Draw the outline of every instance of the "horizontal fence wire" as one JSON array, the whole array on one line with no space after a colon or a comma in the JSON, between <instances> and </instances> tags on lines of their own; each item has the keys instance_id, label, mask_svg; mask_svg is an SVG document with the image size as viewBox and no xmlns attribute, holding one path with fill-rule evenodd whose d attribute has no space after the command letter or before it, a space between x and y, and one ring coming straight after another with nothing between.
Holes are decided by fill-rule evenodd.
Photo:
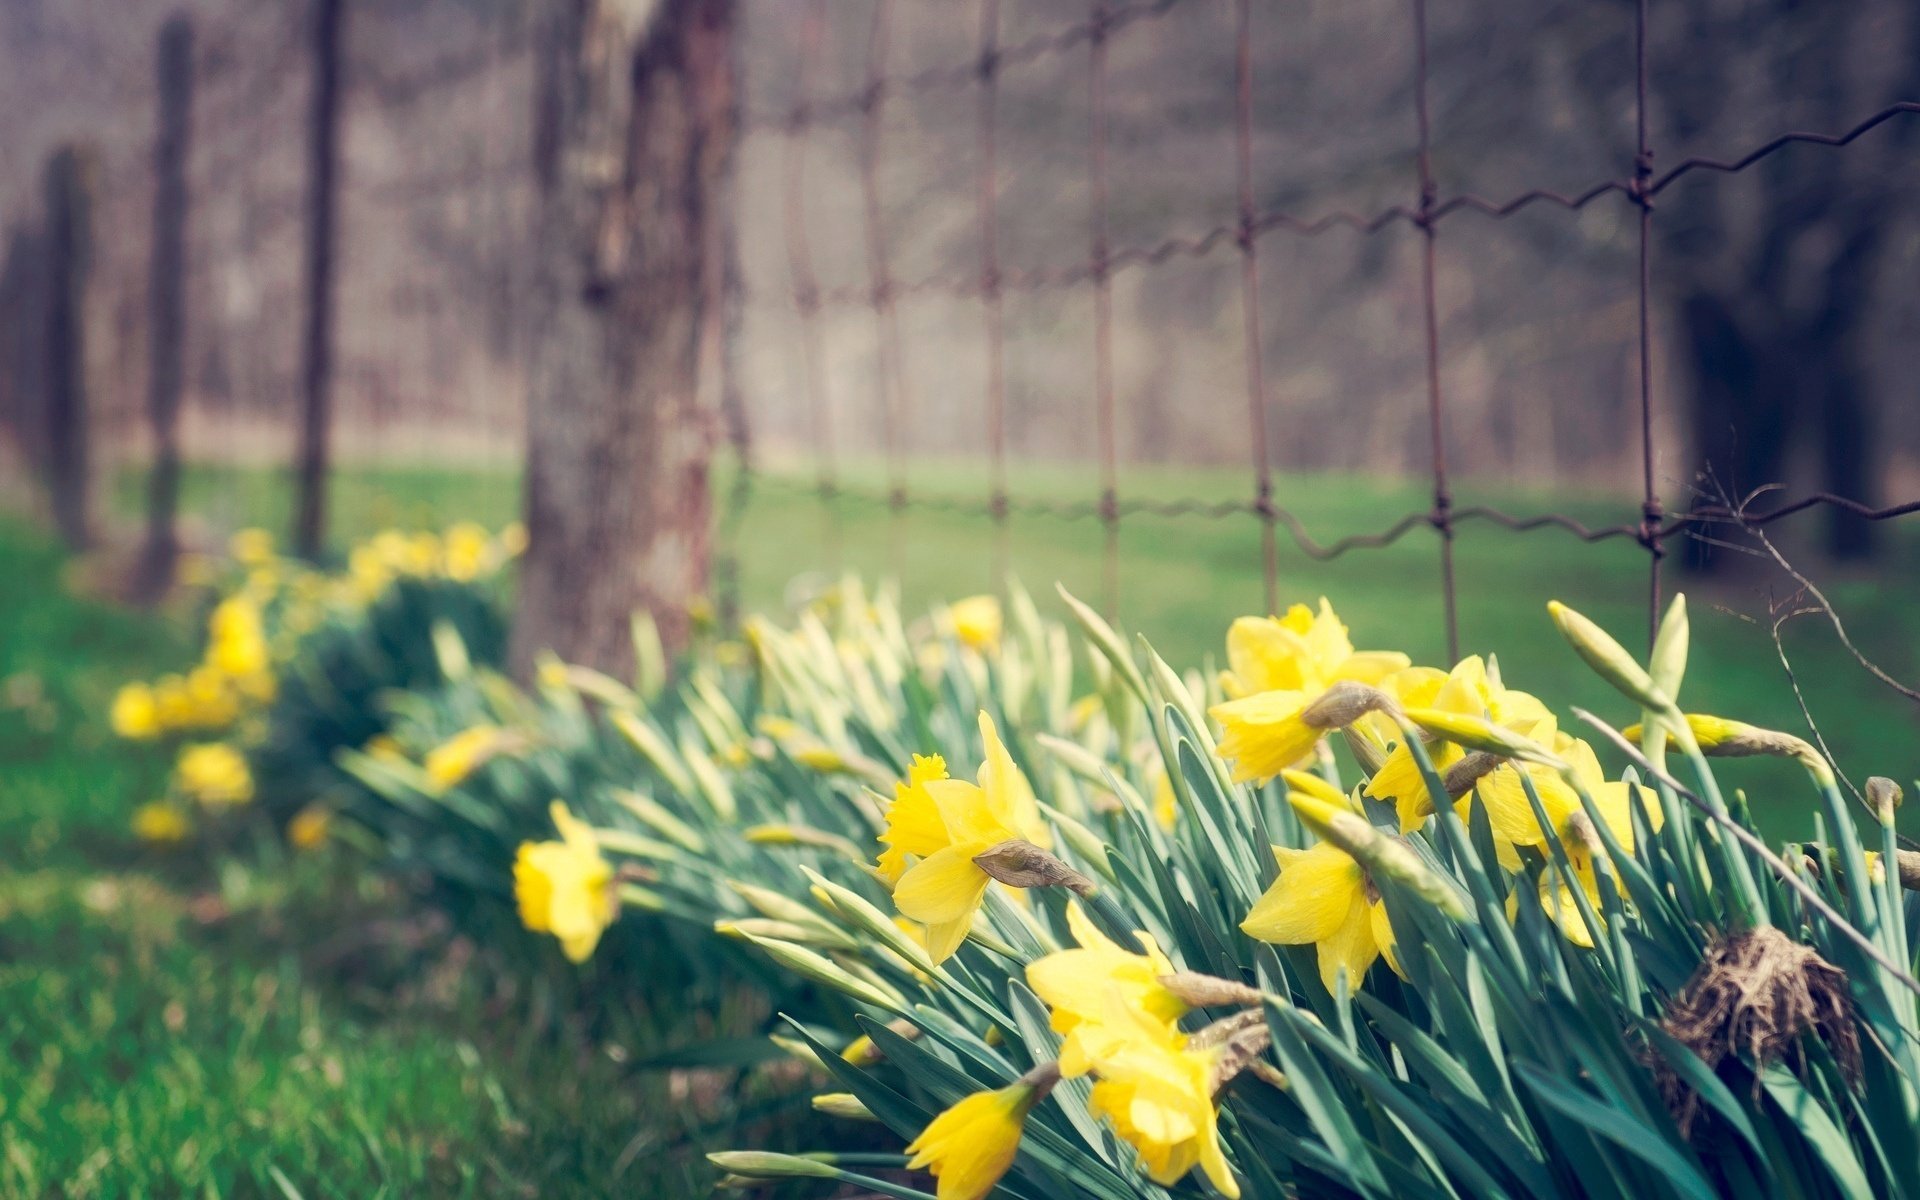
<instances>
[{"instance_id":1,"label":"horizontal fence wire","mask_svg":"<svg viewBox=\"0 0 1920 1200\"><path fill-rule=\"evenodd\" d=\"M792 105L781 113L758 113L742 122L745 134L785 140L785 231L789 271L786 303L797 316L815 477L808 485L768 477L767 486L810 489L831 513L842 502L885 509L896 517L912 511L983 517L995 525L995 580L1004 579L1008 522L1034 518L1101 522L1107 609L1117 609L1121 525L1125 518L1253 519L1260 524L1262 577L1269 610L1277 604L1276 530L1306 558L1321 561L1393 545L1423 526L1438 536L1447 653L1458 659L1459 637L1452 541L1463 522L1519 533L1555 529L1589 544L1631 538L1647 551L1649 637L1663 605L1661 566L1669 540L1728 525L1752 530L1818 508L1877 522L1920 512L1920 500L1880 507L1826 491L1763 505L1779 486L1762 487L1736 503L1696 504L1684 513L1666 513L1657 486L1652 234L1656 198L1691 175L1738 175L1793 145L1842 149L1889 121L1920 115L1920 100L1895 101L1840 132L1789 130L1732 157L1691 156L1657 173L1649 133L1649 0L1636 0L1632 15L1635 154L1629 170L1573 192L1536 187L1505 198L1438 192L1431 163L1427 0L1408 0L1413 58L1414 200L1371 211L1336 209L1315 213L1259 209L1254 202L1252 153L1254 2L1234 0L1234 132L1237 209L1235 220L1145 243L1113 246L1108 235L1106 46L1122 30L1169 18L1193 0L1091 1L1087 19L1016 43L998 43L999 0L974 0L981 34L975 57L888 76L879 50L869 54L867 78L857 91L822 98L812 91L827 15L825 0L812 0L803 21ZM1499 222L1536 206L1576 212L1611 196L1637 213L1635 370L1641 493L1636 519L1594 526L1562 512L1513 513L1490 505L1454 506L1447 469L1448 402L1442 379L1434 262L1441 224L1468 213ZM1422 330L1432 503L1376 529L1323 539L1275 500L1268 444L1268 395L1261 361L1258 245L1267 236L1375 235L1406 228L1420 236ZM1124 495L1115 446L1110 284L1114 275L1232 249L1239 259L1253 485L1248 499L1148 498ZM1088 255L1065 265L1023 266L1001 261L996 226L998 179L994 134L997 84L1005 70L1086 53ZM1092 294L1095 325L1087 371L1099 474L1096 496L1064 500L1011 494L1007 488L1003 297L1082 287ZM980 253L977 266L900 279L889 268L880 185L880 112L890 99L977 88L980 117L974 150ZM920 297L969 300L980 304L987 385L981 408L990 466L984 497L920 494L907 487L897 430L908 418L898 304ZM821 311L834 308L870 308L875 318L889 483L884 489L849 486L839 479L832 390L823 365ZM822 288L815 272L805 221L807 144L815 135L856 122L869 268L867 283ZM888 19L892 0L875 0L875 46Z\"/></svg>"}]
</instances>

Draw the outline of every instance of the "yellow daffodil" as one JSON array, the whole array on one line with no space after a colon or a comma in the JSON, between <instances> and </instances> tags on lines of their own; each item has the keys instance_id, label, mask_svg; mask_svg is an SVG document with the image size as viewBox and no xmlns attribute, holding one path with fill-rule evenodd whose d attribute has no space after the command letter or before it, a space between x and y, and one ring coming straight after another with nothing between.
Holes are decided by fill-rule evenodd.
<instances>
[{"instance_id":1,"label":"yellow daffodil","mask_svg":"<svg viewBox=\"0 0 1920 1200\"><path fill-rule=\"evenodd\" d=\"M945 777L944 764L936 759L917 759L905 785L899 786L880 840L886 848L879 861L879 872L894 882L894 901L900 913L927 926L929 952L937 963L951 956L965 939L991 879L972 859L1002 841L1021 840L1046 849L1052 843L1031 788L1014 763L987 713L981 712L979 722L986 753L977 785Z\"/></svg>"},{"instance_id":2,"label":"yellow daffodil","mask_svg":"<svg viewBox=\"0 0 1920 1200\"><path fill-rule=\"evenodd\" d=\"M1169 773L1162 767L1155 772L1152 804L1154 817L1164 830L1170 832L1175 828L1178 818L1177 796Z\"/></svg>"},{"instance_id":3,"label":"yellow daffodil","mask_svg":"<svg viewBox=\"0 0 1920 1200\"><path fill-rule=\"evenodd\" d=\"M428 752L423 765L429 780L434 788L443 791L458 785L496 753L502 744L502 730L492 725L477 725L461 731Z\"/></svg>"},{"instance_id":4,"label":"yellow daffodil","mask_svg":"<svg viewBox=\"0 0 1920 1200\"><path fill-rule=\"evenodd\" d=\"M1231 700L1271 691L1317 694L1333 683L1345 679L1374 685L1410 664L1406 656L1396 652L1355 652L1346 628L1323 597L1317 614L1303 604L1293 605L1283 617L1244 617L1232 622L1227 639L1228 670L1222 674L1221 685Z\"/></svg>"},{"instance_id":5,"label":"yellow daffodil","mask_svg":"<svg viewBox=\"0 0 1920 1200\"><path fill-rule=\"evenodd\" d=\"M988 1195L1012 1164L1021 1138L1024 1120L1040 1093L1034 1085L1023 1081L1004 1088L971 1094L937 1115L907 1147L909 1169L928 1169L936 1178L938 1200L979 1200Z\"/></svg>"},{"instance_id":6,"label":"yellow daffodil","mask_svg":"<svg viewBox=\"0 0 1920 1200\"><path fill-rule=\"evenodd\" d=\"M275 541L271 533L259 528L246 528L235 532L230 538L228 545L229 553L236 562L249 567L258 567L271 562L275 555Z\"/></svg>"},{"instance_id":7,"label":"yellow daffodil","mask_svg":"<svg viewBox=\"0 0 1920 1200\"><path fill-rule=\"evenodd\" d=\"M332 820L332 811L320 804L309 804L298 812L288 823L287 836L289 843L295 848L301 850L313 850L324 844L330 835Z\"/></svg>"},{"instance_id":8,"label":"yellow daffodil","mask_svg":"<svg viewBox=\"0 0 1920 1200\"><path fill-rule=\"evenodd\" d=\"M977 595L954 602L948 609L948 615L955 636L965 645L978 651L988 651L998 646L1003 630L1003 614L998 598L991 595Z\"/></svg>"},{"instance_id":9,"label":"yellow daffodil","mask_svg":"<svg viewBox=\"0 0 1920 1200\"><path fill-rule=\"evenodd\" d=\"M189 824L185 814L174 805L163 802L153 802L139 806L132 815L131 828L136 837L143 841L156 844L172 844L183 840L189 832Z\"/></svg>"},{"instance_id":10,"label":"yellow daffodil","mask_svg":"<svg viewBox=\"0 0 1920 1200\"><path fill-rule=\"evenodd\" d=\"M153 690L143 683L130 683L119 689L112 702L110 713L111 727L118 736L133 740L147 740L158 736L161 731L158 708Z\"/></svg>"},{"instance_id":11,"label":"yellow daffodil","mask_svg":"<svg viewBox=\"0 0 1920 1200\"><path fill-rule=\"evenodd\" d=\"M1130 953L1100 932L1076 903L1068 904L1068 926L1080 948L1060 951L1036 960L1025 969L1029 986L1051 1009L1051 1027L1065 1037L1058 1057L1062 1074L1071 1078L1087 1073L1095 1061L1116 1050L1118 1042L1150 1032L1157 1022L1161 1039L1176 1045L1184 1040L1176 1023L1189 1009L1159 981L1175 969L1147 934L1139 934L1145 953ZM1133 1017L1132 1012L1147 1018L1144 1022ZM1127 1013L1116 1014L1116 1004Z\"/></svg>"},{"instance_id":12,"label":"yellow daffodil","mask_svg":"<svg viewBox=\"0 0 1920 1200\"><path fill-rule=\"evenodd\" d=\"M485 528L470 522L462 522L447 528L442 543L445 573L449 579L463 582L475 580L486 570L492 547L490 538Z\"/></svg>"},{"instance_id":13,"label":"yellow daffodil","mask_svg":"<svg viewBox=\"0 0 1920 1200\"><path fill-rule=\"evenodd\" d=\"M564 953L572 962L584 962L593 952L602 934L618 914L618 901L614 871L601 852L592 828L575 818L563 802L555 800L549 810L561 840L521 844L514 865L515 894L523 924L531 931L551 933L560 940Z\"/></svg>"},{"instance_id":14,"label":"yellow daffodil","mask_svg":"<svg viewBox=\"0 0 1920 1200\"><path fill-rule=\"evenodd\" d=\"M509 558L517 557L526 551L529 539L526 527L521 521L513 521L504 526L499 533L498 540L502 553Z\"/></svg>"},{"instance_id":15,"label":"yellow daffodil","mask_svg":"<svg viewBox=\"0 0 1920 1200\"><path fill-rule=\"evenodd\" d=\"M1142 1038L1123 1041L1095 1065L1099 1076L1092 1089L1090 1111L1109 1120L1117 1134L1136 1149L1149 1176L1163 1186L1173 1185L1197 1165L1217 1190L1227 1197L1239 1197L1239 1188L1222 1152L1213 1095L1213 1076L1220 1049L1191 1049Z\"/></svg>"},{"instance_id":16,"label":"yellow daffodil","mask_svg":"<svg viewBox=\"0 0 1920 1200\"><path fill-rule=\"evenodd\" d=\"M1477 782L1474 794L1485 803L1500 862L1510 870L1519 870L1521 863L1516 847L1543 847L1547 838L1520 779L1522 771L1531 782L1554 834L1559 838L1582 880L1592 877L1592 854L1599 850L1574 786L1556 770L1532 764L1506 764ZM1631 851L1635 843L1631 810L1636 790L1646 818L1654 830L1660 826L1664 815L1651 789L1606 779L1590 744L1565 734L1556 734L1552 750L1570 765L1569 773L1588 792L1607 827L1625 850Z\"/></svg>"},{"instance_id":17,"label":"yellow daffodil","mask_svg":"<svg viewBox=\"0 0 1920 1200\"><path fill-rule=\"evenodd\" d=\"M222 742L188 745L181 752L175 766L174 781L180 793L210 807L228 807L246 803L253 798L254 784L245 756L232 745Z\"/></svg>"},{"instance_id":18,"label":"yellow daffodil","mask_svg":"<svg viewBox=\"0 0 1920 1200\"><path fill-rule=\"evenodd\" d=\"M1337 991L1340 972L1346 971L1349 988L1357 990L1374 961L1393 946L1393 932L1384 907L1360 863L1334 845L1322 843L1306 850L1273 847L1281 868L1279 876L1257 902L1240 927L1249 937L1275 944L1314 944L1322 980L1330 992Z\"/></svg>"},{"instance_id":19,"label":"yellow daffodil","mask_svg":"<svg viewBox=\"0 0 1920 1200\"><path fill-rule=\"evenodd\" d=\"M261 614L257 605L246 595L234 595L220 602L210 616L208 626L209 639L207 662L229 676L240 677L265 671L269 666L268 646Z\"/></svg>"},{"instance_id":20,"label":"yellow daffodil","mask_svg":"<svg viewBox=\"0 0 1920 1200\"><path fill-rule=\"evenodd\" d=\"M1480 656L1469 656L1456 665L1435 687L1429 679L1403 679L1397 697L1405 707L1426 708L1480 718L1532 738L1551 738L1555 722L1543 704L1528 693L1506 688ZM1367 785L1368 796L1395 804L1402 831L1411 832L1423 825L1433 805L1412 752L1396 729L1396 744ZM1426 747L1435 770L1443 775L1467 753L1450 742L1434 742Z\"/></svg>"},{"instance_id":21,"label":"yellow daffodil","mask_svg":"<svg viewBox=\"0 0 1920 1200\"><path fill-rule=\"evenodd\" d=\"M1235 782L1263 782L1304 761L1327 731L1307 723L1305 712L1318 693L1295 690L1267 690L1210 707L1209 715L1222 726L1223 735L1218 744L1218 754L1230 764Z\"/></svg>"}]
</instances>

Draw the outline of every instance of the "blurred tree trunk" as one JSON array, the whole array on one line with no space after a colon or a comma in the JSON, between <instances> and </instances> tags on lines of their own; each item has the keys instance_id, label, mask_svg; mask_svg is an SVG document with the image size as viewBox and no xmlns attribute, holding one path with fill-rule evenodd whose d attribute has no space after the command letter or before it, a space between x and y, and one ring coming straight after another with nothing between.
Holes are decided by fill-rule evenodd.
<instances>
[{"instance_id":1,"label":"blurred tree trunk","mask_svg":"<svg viewBox=\"0 0 1920 1200\"><path fill-rule=\"evenodd\" d=\"M1705 219L1688 224L1654 222L1663 235L1654 266L1675 302L1695 468L1703 475L1695 507L1740 501L1755 488L1788 481L1796 446L1814 447L1810 471L1818 489L1877 505L1885 456L1876 438L1876 414L1885 401L1873 393L1865 327L1878 294L1879 272L1899 197L1882 177L1865 145L1848 150L1805 149L1779 153L1752 169L1743 189L1724 181L1691 201L1705 204ZM1805 125L1828 133L1845 129L1873 107L1854 85L1864 12L1855 7L1807 5L1794 0L1688 0L1678 8L1685 34L1671 42L1676 59L1653 74L1680 139L1695 145L1706 130L1725 128L1739 88L1726 62L1697 55L1698 45L1730 44L1760 16L1793 49L1775 89L1806 100ZM1834 509L1827 513L1826 549L1837 558L1867 557L1878 545L1874 524ZM1920 16L1908 15L1898 61L1902 96L1920 90ZM1902 117L1877 136L1898 155L1920 141L1920 122ZM1695 569L1715 569L1740 557L1690 540L1685 561ZM1704 535L1740 538L1724 526L1706 526Z\"/></svg>"},{"instance_id":2,"label":"blurred tree trunk","mask_svg":"<svg viewBox=\"0 0 1920 1200\"><path fill-rule=\"evenodd\" d=\"M154 156L154 222L149 284L149 414L155 439L149 486L146 541L133 583L135 595L148 600L164 594L171 584L179 548L175 526L180 468L177 428L182 385L185 338L185 234L188 204L187 174L194 61L193 25L188 17L176 16L163 25L158 42L158 80L159 108Z\"/></svg>"},{"instance_id":3,"label":"blurred tree trunk","mask_svg":"<svg viewBox=\"0 0 1920 1200\"><path fill-rule=\"evenodd\" d=\"M47 282L45 340L46 359L43 469L55 524L69 548L84 549L91 541L90 498L89 410L86 383L86 291L92 263L93 234L92 223L97 157L93 148L70 143L53 153L45 175Z\"/></svg>"},{"instance_id":4,"label":"blurred tree trunk","mask_svg":"<svg viewBox=\"0 0 1920 1200\"><path fill-rule=\"evenodd\" d=\"M297 474L297 505L293 538L296 552L312 560L324 550L330 461L331 408L334 367L335 290L340 127L341 50L347 0L313 0L313 76L308 129L308 187L304 273L306 304L301 372L302 416Z\"/></svg>"},{"instance_id":5,"label":"blurred tree trunk","mask_svg":"<svg viewBox=\"0 0 1920 1200\"><path fill-rule=\"evenodd\" d=\"M535 129L535 166L540 192L525 487L529 547L522 569L512 659L522 671L541 649L622 675L632 674L630 616L641 607L651 611L670 647L685 643L688 602L707 588L710 520L709 464L719 425L711 406L716 390L701 375L718 357L700 352L711 322L723 321L726 270L715 269L714 255L726 255L732 160L737 124L732 0L555 0L548 8Z\"/></svg>"}]
</instances>

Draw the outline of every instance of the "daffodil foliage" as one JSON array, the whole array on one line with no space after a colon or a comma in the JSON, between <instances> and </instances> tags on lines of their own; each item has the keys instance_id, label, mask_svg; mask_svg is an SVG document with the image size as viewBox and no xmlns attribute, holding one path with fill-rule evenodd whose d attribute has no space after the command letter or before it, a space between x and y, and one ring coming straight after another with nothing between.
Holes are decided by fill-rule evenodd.
<instances>
[{"instance_id":1,"label":"daffodil foliage","mask_svg":"<svg viewBox=\"0 0 1920 1200\"><path fill-rule=\"evenodd\" d=\"M899 1149L792 1156L747 1149L713 1157L730 1176L793 1178L899 1197L1363 1196L1376 1197L1920 1196L1920 1016L1912 974L1914 917L1886 804L1870 814L1838 792L1829 765L1800 739L1683 711L1686 615L1675 605L1646 664L1570 609L1542 613L1623 697L1611 725L1554 707L1549 682L1507 679L1491 657L1428 665L1354 640L1327 602L1223 623L1225 670L1177 670L1066 596L1067 623L1047 621L1022 591L917 615L849 581L818 597L785 626L754 618L737 639L710 631L667 684L642 625L635 683L549 662L525 691L481 669L390 704L392 740L345 761L394 811L460 828L490 855L414 863L475 891L515 889L526 926L618 981L621 927L695 929L815 997L769 1029L770 1052L805 1060L832 1120L878 1120ZM1744 786L1806 795L1809 842L1771 850L1753 834L1740 792L1722 789L1708 755L1748 756L1721 769Z\"/></svg>"}]
</instances>

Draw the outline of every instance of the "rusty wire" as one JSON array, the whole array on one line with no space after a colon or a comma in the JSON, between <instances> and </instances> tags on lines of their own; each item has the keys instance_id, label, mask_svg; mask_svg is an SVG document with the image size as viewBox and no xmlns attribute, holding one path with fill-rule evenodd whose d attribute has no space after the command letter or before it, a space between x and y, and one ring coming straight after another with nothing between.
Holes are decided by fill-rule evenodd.
<instances>
[{"instance_id":1,"label":"rusty wire","mask_svg":"<svg viewBox=\"0 0 1920 1200\"><path fill-rule=\"evenodd\" d=\"M1635 149L1629 172L1572 192L1536 187L1502 199L1472 193L1440 194L1433 170L1426 0L1409 0L1414 69L1415 201L1372 211L1337 209L1311 214L1257 208L1253 179L1253 0L1235 0L1234 143L1237 205L1233 221L1140 244L1113 245L1109 233L1107 47L1117 32L1171 13L1182 0L1091 0L1086 20L1012 45L999 44L999 0L976 0L980 34L976 57L889 77L874 52L859 92L822 99L808 89L826 10L815 0L804 25L797 97L783 116L748 120L746 130L788 138L788 162L797 165L815 128L862 117L860 161L872 273L866 286L819 288L797 212L805 192L797 166L789 166L788 225L792 294L804 339L817 339L818 312L828 306L870 307L876 316L883 404L904 403L897 305L925 295L980 303L987 374L982 405L991 478L985 499L911 493L899 468L897 426L908 414L887 408L888 484L884 491L828 484L835 450L824 422L816 421L816 448L825 473L817 490L826 501L984 517L995 524L995 582L1007 576L1007 524L1015 516L1097 521L1102 525L1105 608L1118 608L1120 530L1125 517L1255 519L1260 530L1262 578L1269 610L1277 606L1277 529L1306 558L1322 561L1394 544L1421 526L1434 530L1438 542L1446 642L1451 659L1460 653L1453 537L1463 523L1480 523L1517 533L1554 528L1589 543L1631 538L1648 552L1648 628L1657 624L1663 596L1661 568L1668 540L1722 523L1752 529L1818 507L1879 521L1920 511L1920 501L1877 508L1823 491L1755 513L1760 491L1733 505L1703 505L1669 516L1659 496L1652 327L1652 231L1656 196L1692 173L1738 174L1793 144L1841 148L1898 116L1920 114L1920 101L1893 102L1842 132L1794 131L1780 134L1730 159L1692 156L1657 174L1649 132L1648 0L1636 0L1633 19ZM1641 474L1637 519L1596 527L1556 511L1516 515L1488 505L1455 506L1447 468L1447 419L1436 276L1438 232L1443 222L1467 213L1499 221L1536 205L1578 211L1606 197L1619 197L1637 213L1636 371ZM1268 236L1376 235L1397 227L1409 227L1420 237L1421 304L1432 502L1379 528L1322 541L1275 499L1269 443L1269 396L1261 354L1260 241ZM1247 500L1123 498L1118 464L1111 299L1113 275L1230 248L1239 260L1252 490ZM998 179L995 141L998 82L1008 67L1059 57L1084 45L1087 55L1088 256L1064 265L1021 267L1002 262L998 234ZM1084 287L1092 294L1094 334L1089 371L1099 477L1096 497L1072 500L1017 496L1008 492L1004 300L1007 295ZM885 99L977 87L976 178L979 259L973 270L943 270L900 280L889 273L875 178L882 152L878 113ZM821 412L818 341L807 351L809 401ZM877 0L875 22L883 25L891 0Z\"/></svg>"}]
</instances>

